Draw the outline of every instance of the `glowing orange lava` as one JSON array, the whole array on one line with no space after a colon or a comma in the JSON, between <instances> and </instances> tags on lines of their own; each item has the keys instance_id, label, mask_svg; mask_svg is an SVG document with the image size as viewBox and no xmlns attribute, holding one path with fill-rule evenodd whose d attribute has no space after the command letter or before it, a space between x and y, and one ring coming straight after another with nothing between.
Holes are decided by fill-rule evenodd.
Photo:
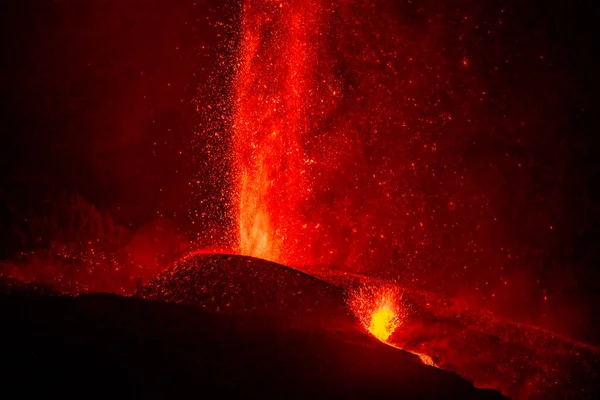
<instances>
[{"instance_id":1,"label":"glowing orange lava","mask_svg":"<svg viewBox=\"0 0 600 400\"><path fill-rule=\"evenodd\" d=\"M388 339L398 326L397 319L394 311L386 304L385 299L383 299L382 304L372 315L368 331L380 340L385 342Z\"/></svg>"},{"instance_id":2,"label":"glowing orange lava","mask_svg":"<svg viewBox=\"0 0 600 400\"><path fill-rule=\"evenodd\" d=\"M434 361L431 357L427 355L422 353L418 353L412 352L413 354L417 355L423 364L435 367L437 367L436 363Z\"/></svg>"},{"instance_id":3,"label":"glowing orange lava","mask_svg":"<svg viewBox=\"0 0 600 400\"><path fill-rule=\"evenodd\" d=\"M383 342L387 342L396 329L401 325L404 315L400 310L399 303L400 297L388 287L375 287L367 286L351 292L348 301L349 307L368 332Z\"/></svg>"},{"instance_id":4,"label":"glowing orange lava","mask_svg":"<svg viewBox=\"0 0 600 400\"><path fill-rule=\"evenodd\" d=\"M266 176L265 166L259 161L253 179L247 171L241 172L241 182L239 210L239 229L240 235L239 240L240 250L240 254L252 256L273 261L279 261L280 241L275 234L271 222L269 211L267 208L266 197L269 186Z\"/></svg>"},{"instance_id":5,"label":"glowing orange lava","mask_svg":"<svg viewBox=\"0 0 600 400\"><path fill-rule=\"evenodd\" d=\"M240 41L233 85L233 110L232 127L235 161L236 188L238 209L238 246L241 254L287 264L293 263L304 233L299 227L305 224L299 207L312 192L308 179L307 166L310 162L303 148L302 136L308 129L308 101L311 97L311 81L316 58L314 37L319 0L307 0L285 3L265 1L246 0L243 5Z\"/></svg>"}]
</instances>

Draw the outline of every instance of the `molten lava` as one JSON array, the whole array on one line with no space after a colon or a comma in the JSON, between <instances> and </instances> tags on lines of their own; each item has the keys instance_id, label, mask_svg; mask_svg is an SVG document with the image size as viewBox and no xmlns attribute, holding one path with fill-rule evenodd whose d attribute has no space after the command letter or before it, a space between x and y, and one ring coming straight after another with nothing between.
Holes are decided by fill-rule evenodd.
<instances>
[{"instance_id":1,"label":"molten lava","mask_svg":"<svg viewBox=\"0 0 600 400\"><path fill-rule=\"evenodd\" d=\"M298 205L311 191L306 182L305 172L307 161L301 143L302 132L306 130L307 98L311 96L309 83L310 79L308 65L314 66L310 36L314 35L316 2L310 0L299 2L279 2L245 1L242 12L241 41L239 47L237 68L233 88L233 134L237 181L238 220L240 253L282 263L290 262L290 253L299 242L299 230Z\"/></svg>"},{"instance_id":2,"label":"molten lava","mask_svg":"<svg viewBox=\"0 0 600 400\"><path fill-rule=\"evenodd\" d=\"M379 308L373 313L368 331L380 340L384 342L388 340L388 339L398 326L397 319L394 311L389 307L384 297Z\"/></svg>"},{"instance_id":3,"label":"molten lava","mask_svg":"<svg viewBox=\"0 0 600 400\"><path fill-rule=\"evenodd\" d=\"M273 232L270 216L266 206L266 192L269 185L264 172L264 166L259 161L258 174L255 174L255 179L253 182L246 171L242 173L241 183L239 213L240 249L240 254L252 256L268 260L277 261L279 257L280 240Z\"/></svg>"},{"instance_id":4,"label":"molten lava","mask_svg":"<svg viewBox=\"0 0 600 400\"><path fill-rule=\"evenodd\" d=\"M351 310L365 329L382 342L387 342L390 337L401 324L404 318L405 314L400 312L400 305L401 297L396 296L393 286L382 286L364 286L355 290L351 290L347 302Z\"/></svg>"}]
</instances>

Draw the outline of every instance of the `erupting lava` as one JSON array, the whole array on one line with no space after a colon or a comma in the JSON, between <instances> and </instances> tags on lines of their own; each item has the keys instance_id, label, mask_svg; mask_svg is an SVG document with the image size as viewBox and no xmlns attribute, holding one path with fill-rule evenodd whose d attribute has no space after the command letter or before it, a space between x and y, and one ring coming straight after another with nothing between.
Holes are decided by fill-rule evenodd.
<instances>
[{"instance_id":1,"label":"erupting lava","mask_svg":"<svg viewBox=\"0 0 600 400\"><path fill-rule=\"evenodd\" d=\"M309 37L315 33L307 27L315 26L314 18L317 8L312 0L298 2L245 1L242 12L242 33L236 75L234 83L233 119L234 146L238 179L239 229L239 241L240 253L282 263L290 262L290 257L283 244L299 244L297 218L288 216L296 215L299 201L311 192L306 183L305 158L300 139L306 128L306 98L310 96L308 64L312 57Z\"/></svg>"},{"instance_id":2,"label":"erupting lava","mask_svg":"<svg viewBox=\"0 0 600 400\"><path fill-rule=\"evenodd\" d=\"M385 287L365 286L351 292L347 302L349 306L366 330L382 342L387 342L390 337L401 324L404 315L400 313L398 302L392 287Z\"/></svg>"},{"instance_id":3,"label":"erupting lava","mask_svg":"<svg viewBox=\"0 0 600 400\"><path fill-rule=\"evenodd\" d=\"M289 304L304 304L313 289L315 302L323 306L320 295L336 293L336 304L342 303L342 290L349 294L346 302L364 329L385 344L416 354L425 364L455 371L478 385L495 388L515 398L538 394L574 393L600 362L600 350L501 318L485 310L568 332L585 328L587 293L577 297L578 265L593 260L587 218L569 217L572 193L582 193L582 204L591 205L588 194L574 189L587 175L569 178L581 150L580 133L564 130L568 120L582 127L589 123L585 103L571 102L573 82L561 68L553 34L546 36L520 20L518 2L473 2L342 0L241 0L241 13L232 26L216 19L213 27L226 26L237 47L218 68L228 74L202 98L219 97L206 113L208 129L198 129L201 165L196 182L190 182L201 202L188 211L200 222L187 236L180 212L171 214L164 193L151 199L161 217L136 232L127 227L139 217L119 209L120 223L77 196L37 210L19 212L11 243L21 242L28 252L18 252L9 264L0 260L0 273L20 280L51 284L59 291L74 294L99 291L132 294L183 254L205 245L215 246L188 255L161 278L170 289L162 297L199 299L213 305L227 297L252 292L250 304L287 313ZM296 284L297 272L267 263L218 257L201 268L198 254L237 253L292 266L331 284L329 288L309 279L301 291L284 283ZM171 124L171 113L152 105L152 139ZM100 195L98 203L120 204L96 187L83 191ZM179 146L170 138L157 146L169 154ZM239 300L238 309L249 313L249 304ZM273 297L264 297L269 281ZM281 295L298 303L281 303ZM180 202L174 193L167 198Z\"/></svg>"},{"instance_id":4,"label":"erupting lava","mask_svg":"<svg viewBox=\"0 0 600 400\"><path fill-rule=\"evenodd\" d=\"M369 326L369 332L380 340L384 342L390 337L397 327L397 319L394 311L387 303L386 299L383 298L379 307L372 315L371 322Z\"/></svg>"}]
</instances>

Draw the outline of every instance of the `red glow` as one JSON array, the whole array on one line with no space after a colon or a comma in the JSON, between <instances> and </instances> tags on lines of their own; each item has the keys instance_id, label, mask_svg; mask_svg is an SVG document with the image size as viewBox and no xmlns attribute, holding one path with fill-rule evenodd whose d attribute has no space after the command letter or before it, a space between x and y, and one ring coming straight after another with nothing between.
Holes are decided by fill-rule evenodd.
<instances>
[{"instance_id":1,"label":"red glow","mask_svg":"<svg viewBox=\"0 0 600 400\"><path fill-rule=\"evenodd\" d=\"M384 342L417 354L424 363L453 370L479 385L496 388L510 395L549 392L573 364L585 375L585 359L596 357L597 351L541 330L507 321L479 309L485 307L541 323L551 319L553 307L562 311L566 321L555 318L569 332L570 304L559 304L564 281L573 280L567 267L555 268L564 275L544 273L568 257L554 257L553 248L566 221L558 222L554 200L561 200L552 180L569 169L553 168L552 148L537 144L538 135L549 143L553 137L543 124L530 128L531 121L550 121L548 107L537 88L513 82L529 65L523 61L528 51L513 51L514 36L498 24L499 9L471 6L447 7L444 2L414 2L297 0L293 1L243 0L235 57L226 60L234 65L226 111L216 108L219 117L229 123L232 145L214 153L231 153L233 163L209 159L202 175L220 176L232 166L233 184L224 177L215 188L204 184L206 176L189 182L215 216L228 206L226 192L232 191L233 228L224 223L227 219L194 214L214 230L199 235L227 237L222 231L233 230L235 252L294 266L327 280L338 270L357 272L396 282L363 286L366 276L335 276L334 283L349 291L348 305L365 329ZM129 294L179 258L201 245L173 230L166 234L139 232L119 227L92 206L78 205L66 213L69 227L85 220L85 232L75 232L66 246L52 231L50 248L20 255L21 262L2 265L3 273L28 281L51 283L65 292L108 291ZM234 253L223 239L223 247L210 247L200 253ZM469 306L455 304L448 298L465 298ZM537 55L534 71L542 71ZM345 284L354 278L362 285Z\"/></svg>"},{"instance_id":2,"label":"red glow","mask_svg":"<svg viewBox=\"0 0 600 400\"><path fill-rule=\"evenodd\" d=\"M306 158L302 148L301 137L306 128L306 98L310 97L310 68L314 58L309 36L316 25L315 20L319 4L314 1L288 2L284 3L247 1L243 7L242 26L242 36L234 88L234 145L238 178L239 228L240 253L283 263L291 261L294 247L298 244L301 221L298 217L298 207L301 201L311 193L306 178Z\"/></svg>"},{"instance_id":3,"label":"red glow","mask_svg":"<svg viewBox=\"0 0 600 400\"><path fill-rule=\"evenodd\" d=\"M473 304L500 305L517 315L521 310L514 287L506 285L507 280L534 288L526 294L546 303L546 290L533 284L531 277L521 276L514 248L524 245L505 234L501 216L511 215L505 193L499 193L504 163L487 157L501 143L521 140L496 133L492 120L506 122L486 100L489 96L479 59L463 51L463 33L444 29L446 12L412 25L424 11L417 6L400 7L409 17L387 2L306 0L282 3L271 1L245 0L243 6L233 90L232 130L236 171L235 202L240 253L302 268L328 279L330 272L319 271L318 265L374 275L396 282L392 285L349 286L348 305L366 330L384 342L417 354L423 363L455 371L482 386L491 387L510 395L550 392L551 380L538 376L551 373L553 341L517 324L431 296L417 295L405 302L399 288L458 294ZM557 356L566 365L575 362L576 345ZM530 358L536 371L525 377L524 370ZM480 152L474 143L488 143L487 153ZM513 384L522 377L529 382ZM542 219L538 226L549 226Z\"/></svg>"}]
</instances>

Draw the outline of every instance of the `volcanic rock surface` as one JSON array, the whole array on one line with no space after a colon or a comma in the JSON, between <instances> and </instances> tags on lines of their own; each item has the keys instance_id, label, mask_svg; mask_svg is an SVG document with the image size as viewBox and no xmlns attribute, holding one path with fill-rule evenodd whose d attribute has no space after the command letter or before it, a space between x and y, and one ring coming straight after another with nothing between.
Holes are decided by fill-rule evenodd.
<instances>
[{"instance_id":1,"label":"volcanic rock surface","mask_svg":"<svg viewBox=\"0 0 600 400\"><path fill-rule=\"evenodd\" d=\"M50 397L71 398L172 398L194 397L295 398L464 398L502 399L499 393L477 389L457 375L421 364L408 354L374 341L352 344L323 333L302 331L280 324L278 318L208 313L195 307L102 294L80 296L0 295L0 311L3 317L2 360L5 370L2 375L3 394L10 398Z\"/></svg>"},{"instance_id":2,"label":"volcanic rock surface","mask_svg":"<svg viewBox=\"0 0 600 400\"><path fill-rule=\"evenodd\" d=\"M433 398L497 396L496 392L475 390L467 381L448 371L453 371L480 387L494 388L513 398L595 398L598 354L592 349L466 309L442 297L398 288L397 298L404 314L402 325L390 338L390 343L419 355L429 355L442 370L422 365L417 356L383 344L368 335L347 305L348 296L358 287L380 287L383 283L363 276L326 272L303 267L311 274L256 258L222 254L193 254L182 259L139 290L134 298L106 295L61 296L49 287L6 279L0 281L0 310L3 316L5 349L2 356L11 367L5 382L18 383L25 394L89 395L91 387L101 397L173 397L209 390L232 396L248 395L298 397L331 395L350 398L373 397ZM66 367L56 368L64 359Z\"/></svg>"},{"instance_id":3,"label":"volcanic rock surface","mask_svg":"<svg viewBox=\"0 0 600 400\"><path fill-rule=\"evenodd\" d=\"M222 254L192 254L179 261L171 268L165 271L147 285L139 290L136 295L145 299L196 306L210 312L219 312L229 314L254 315L291 319L325 327L331 330L344 326L353 326L357 324L345 305L343 289L297 270L275 263L250 257Z\"/></svg>"}]
</instances>

